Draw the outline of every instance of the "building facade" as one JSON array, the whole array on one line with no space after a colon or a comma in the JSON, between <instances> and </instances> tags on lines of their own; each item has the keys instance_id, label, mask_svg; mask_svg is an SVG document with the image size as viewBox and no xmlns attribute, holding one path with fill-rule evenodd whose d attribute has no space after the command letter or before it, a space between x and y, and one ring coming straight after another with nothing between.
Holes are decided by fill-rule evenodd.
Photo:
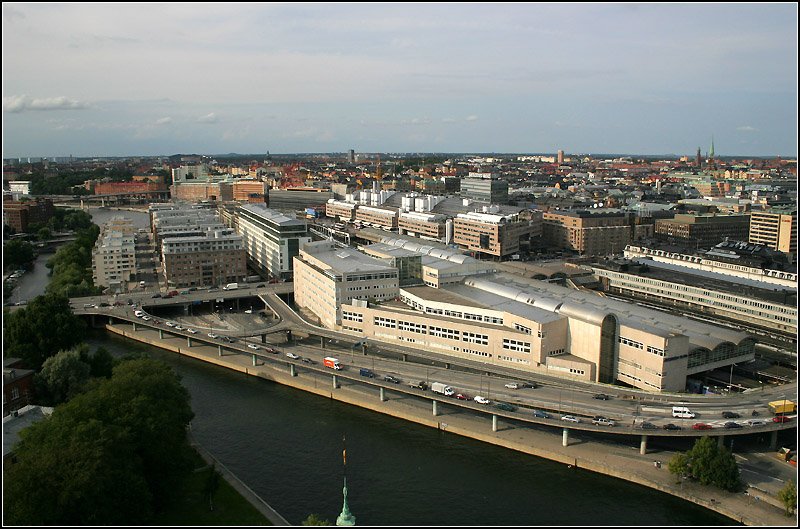
<instances>
[{"instance_id":1,"label":"building facade","mask_svg":"<svg viewBox=\"0 0 800 529\"><path fill-rule=\"evenodd\" d=\"M374 227L385 227L391 229L396 229L398 225L398 221L399 213L397 209L367 206L359 205L356 211L355 220L368 224L374 225Z\"/></svg>"},{"instance_id":2,"label":"building facade","mask_svg":"<svg viewBox=\"0 0 800 529\"><path fill-rule=\"evenodd\" d=\"M619 253L634 239L643 238L652 233L646 224L636 224L632 215L620 212L609 212L595 213L588 211L552 211L543 213L542 224L542 237L545 243L553 247L573 250L583 255L592 256L600 256Z\"/></svg>"},{"instance_id":3,"label":"building facade","mask_svg":"<svg viewBox=\"0 0 800 529\"><path fill-rule=\"evenodd\" d=\"M446 241L447 229L447 217L444 215L415 212L401 212L398 218L398 228L400 234L406 234L422 238L428 238Z\"/></svg>"},{"instance_id":4,"label":"building facade","mask_svg":"<svg viewBox=\"0 0 800 529\"><path fill-rule=\"evenodd\" d=\"M460 195L465 198L475 200L488 202L491 204L506 204L508 201L508 182L500 179L496 175L489 173L470 172L467 177L462 179L460 185Z\"/></svg>"},{"instance_id":5,"label":"building facade","mask_svg":"<svg viewBox=\"0 0 800 529\"><path fill-rule=\"evenodd\" d=\"M659 240L675 244L680 244L700 248L709 248L728 238L735 240L747 240L750 228L750 214L714 215L677 214L673 219L660 219L655 221L655 237Z\"/></svg>"},{"instance_id":6,"label":"building facade","mask_svg":"<svg viewBox=\"0 0 800 529\"><path fill-rule=\"evenodd\" d=\"M98 238L92 251L92 268L94 285L100 287L107 287L114 293L120 293L128 291L128 283L134 279L137 272L136 262L135 231L132 221L121 217L115 217L104 226L103 231Z\"/></svg>"},{"instance_id":7,"label":"building facade","mask_svg":"<svg viewBox=\"0 0 800 529\"><path fill-rule=\"evenodd\" d=\"M242 281L247 276L246 263L246 254L242 242L242 238L231 229L210 231L206 236L196 237L174 237L162 239L161 252L164 282L168 287L221 286L233 282Z\"/></svg>"},{"instance_id":8,"label":"building facade","mask_svg":"<svg viewBox=\"0 0 800 529\"><path fill-rule=\"evenodd\" d=\"M453 242L460 247L473 253L502 258L518 252L520 248L520 240L530 235L531 229L530 222L520 220L518 214L503 215L488 213L471 212L464 214L458 214L453 220Z\"/></svg>"},{"instance_id":9,"label":"building facade","mask_svg":"<svg viewBox=\"0 0 800 529\"><path fill-rule=\"evenodd\" d=\"M751 211L750 218L749 241L753 243L762 244L772 249L785 253L792 263L796 261L797 251L797 212L796 208L773 209L765 211Z\"/></svg>"}]
</instances>

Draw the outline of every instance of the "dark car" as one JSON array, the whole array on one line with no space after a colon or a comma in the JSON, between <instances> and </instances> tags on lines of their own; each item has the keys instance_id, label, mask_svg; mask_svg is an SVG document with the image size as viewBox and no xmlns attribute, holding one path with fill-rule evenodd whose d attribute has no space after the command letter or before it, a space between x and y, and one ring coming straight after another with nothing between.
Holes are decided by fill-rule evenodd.
<instances>
[{"instance_id":1,"label":"dark car","mask_svg":"<svg viewBox=\"0 0 800 529\"><path fill-rule=\"evenodd\" d=\"M391 375L384 375L383 380L389 382L396 383L394 384L400 383L400 379L397 378Z\"/></svg>"},{"instance_id":2,"label":"dark car","mask_svg":"<svg viewBox=\"0 0 800 529\"><path fill-rule=\"evenodd\" d=\"M670 423L663 426L664 431L665 430L679 430L683 429L679 426L672 423Z\"/></svg>"},{"instance_id":3,"label":"dark car","mask_svg":"<svg viewBox=\"0 0 800 529\"><path fill-rule=\"evenodd\" d=\"M502 410L512 412L517 410L517 407L508 403L498 402L497 404L496 402L496 407Z\"/></svg>"},{"instance_id":4,"label":"dark car","mask_svg":"<svg viewBox=\"0 0 800 529\"><path fill-rule=\"evenodd\" d=\"M303 357L302 360L302 362L312 365L314 365L317 363L316 361L312 359L307 357Z\"/></svg>"},{"instance_id":5,"label":"dark car","mask_svg":"<svg viewBox=\"0 0 800 529\"><path fill-rule=\"evenodd\" d=\"M610 397L608 395L604 394L600 393L602 394L597 394L593 395L592 399L603 400L609 400Z\"/></svg>"},{"instance_id":6,"label":"dark car","mask_svg":"<svg viewBox=\"0 0 800 529\"><path fill-rule=\"evenodd\" d=\"M157 293L152 295L152 298L160 298L162 297L160 293Z\"/></svg>"},{"instance_id":7,"label":"dark car","mask_svg":"<svg viewBox=\"0 0 800 529\"><path fill-rule=\"evenodd\" d=\"M255 288L265 288L265 284L260 284Z\"/></svg>"},{"instance_id":8,"label":"dark car","mask_svg":"<svg viewBox=\"0 0 800 529\"><path fill-rule=\"evenodd\" d=\"M728 429L737 428L742 428L742 425L738 423L731 421L724 423L724 427Z\"/></svg>"},{"instance_id":9,"label":"dark car","mask_svg":"<svg viewBox=\"0 0 800 529\"><path fill-rule=\"evenodd\" d=\"M641 424L641 428L644 429L657 429L657 426L652 423L648 422L644 422Z\"/></svg>"},{"instance_id":10,"label":"dark car","mask_svg":"<svg viewBox=\"0 0 800 529\"><path fill-rule=\"evenodd\" d=\"M417 383L411 383L410 382L409 387L418 389L425 390L427 389L427 385L425 381L421 381Z\"/></svg>"},{"instance_id":11,"label":"dark car","mask_svg":"<svg viewBox=\"0 0 800 529\"><path fill-rule=\"evenodd\" d=\"M541 410L533 410L533 416L538 418L542 418L549 419L550 415L546 412Z\"/></svg>"},{"instance_id":12,"label":"dark car","mask_svg":"<svg viewBox=\"0 0 800 529\"><path fill-rule=\"evenodd\" d=\"M730 419L740 418L740 415L737 413L729 411L723 411L722 414L721 414L723 418Z\"/></svg>"}]
</instances>

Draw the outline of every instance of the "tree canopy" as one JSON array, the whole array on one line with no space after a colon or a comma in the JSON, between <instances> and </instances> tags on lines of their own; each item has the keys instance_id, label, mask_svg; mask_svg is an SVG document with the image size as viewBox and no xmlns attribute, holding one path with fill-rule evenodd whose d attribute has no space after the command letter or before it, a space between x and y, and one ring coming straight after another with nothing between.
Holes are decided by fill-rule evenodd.
<instances>
[{"instance_id":1,"label":"tree canopy","mask_svg":"<svg viewBox=\"0 0 800 529\"><path fill-rule=\"evenodd\" d=\"M143 359L120 362L110 379L100 381L91 389L56 407L52 416L22 431L20 441L14 448L16 463L5 468L4 495L5 522L14 525L143 525L181 489L179 485L192 468L191 453L186 434L186 427L193 416L187 391L180 383L178 376L163 362Z\"/></svg>"},{"instance_id":2,"label":"tree canopy","mask_svg":"<svg viewBox=\"0 0 800 529\"><path fill-rule=\"evenodd\" d=\"M720 447L715 439L708 435L696 441L692 449L685 453L677 453L668 464L668 468L671 473L683 476L687 476L698 481L704 485L713 485L728 491L737 491L741 486L740 472L733 454L725 447Z\"/></svg>"},{"instance_id":3,"label":"tree canopy","mask_svg":"<svg viewBox=\"0 0 800 529\"><path fill-rule=\"evenodd\" d=\"M68 299L65 295L49 293L35 298L25 306L13 312L7 312L4 316L3 346L5 356L22 358L30 368L38 371L46 359L60 351L69 349L82 341L86 330L86 324L72 313Z\"/></svg>"},{"instance_id":4,"label":"tree canopy","mask_svg":"<svg viewBox=\"0 0 800 529\"><path fill-rule=\"evenodd\" d=\"M5 267L19 268L29 263L34 260L35 254L33 246L29 242L14 239L7 242L3 245L3 263Z\"/></svg>"}]
</instances>

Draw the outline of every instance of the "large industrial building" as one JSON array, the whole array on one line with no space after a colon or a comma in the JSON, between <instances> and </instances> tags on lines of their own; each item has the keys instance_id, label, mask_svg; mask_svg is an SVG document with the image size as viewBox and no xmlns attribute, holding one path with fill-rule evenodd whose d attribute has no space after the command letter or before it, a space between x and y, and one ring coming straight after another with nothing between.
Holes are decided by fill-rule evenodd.
<instances>
[{"instance_id":1,"label":"large industrial building","mask_svg":"<svg viewBox=\"0 0 800 529\"><path fill-rule=\"evenodd\" d=\"M296 262L295 302L316 314L325 326L352 332L359 337L422 348L457 358L476 360L490 365L509 367L532 373L548 373L589 381L610 383L619 382L650 391L684 391L689 375L753 359L755 342L748 334L665 314L601 296L507 274L485 274L458 278L454 283L401 287L397 284L398 270L379 261L357 256L351 251L337 250L330 242L316 246L308 245ZM350 293L348 276L354 275L367 283L357 292Z\"/></svg>"}]
</instances>

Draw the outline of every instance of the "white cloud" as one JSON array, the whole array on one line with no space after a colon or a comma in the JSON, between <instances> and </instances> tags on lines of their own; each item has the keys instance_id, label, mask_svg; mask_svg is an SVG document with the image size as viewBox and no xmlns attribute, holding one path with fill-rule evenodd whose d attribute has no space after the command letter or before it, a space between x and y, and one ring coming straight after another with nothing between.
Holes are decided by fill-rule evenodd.
<instances>
[{"instance_id":1,"label":"white cloud","mask_svg":"<svg viewBox=\"0 0 800 529\"><path fill-rule=\"evenodd\" d=\"M477 115L470 115L465 118L465 121L470 122L479 120Z\"/></svg>"},{"instance_id":2,"label":"white cloud","mask_svg":"<svg viewBox=\"0 0 800 529\"><path fill-rule=\"evenodd\" d=\"M441 123L445 123L449 124L457 122L456 121L455 119L451 118L443 118Z\"/></svg>"},{"instance_id":3,"label":"white cloud","mask_svg":"<svg viewBox=\"0 0 800 529\"><path fill-rule=\"evenodd\" d=\"M38 99L30 98L26 95L3 97L3 110L8 112L17 113L29 110L47 111L52 110L66 110L83 109L91 107L88 103L79 101L62 96L50 98Z\"/></svg>"},{"instance_id":4,"label":"white cloud","mask_svg":"<svg viewBox=\"0 0 800 529\"><path fill-rule=\"evenodd\" d=\"M746 126L741 126L736 129L737 131L748 132L754 132L758 130L758 129L748 125L744 125Z\"/></svg>"},{"instance_id":5,"label":"white cloud","mask_svg":"<svg viewBox=\"0 0 800 529\"><path fill-rule=\"evenodd\" d=\"M157 120L156 120L155 124L158 125L164 125L169 124L173 122L173 119L170 117L164 117Z\"/></svg>"},{"instance_id":6,"label":"white cloud","mask_svg":"<svg viewBox=\"0 0 800 529\"><path fill-rule=\"evenodd\" d=\"M216 114L212 112L208 114L197 118L197 122L202 123L210 123L208 124L216 123L218 122L218 118Z\"/></svg>"}]
</instances>

